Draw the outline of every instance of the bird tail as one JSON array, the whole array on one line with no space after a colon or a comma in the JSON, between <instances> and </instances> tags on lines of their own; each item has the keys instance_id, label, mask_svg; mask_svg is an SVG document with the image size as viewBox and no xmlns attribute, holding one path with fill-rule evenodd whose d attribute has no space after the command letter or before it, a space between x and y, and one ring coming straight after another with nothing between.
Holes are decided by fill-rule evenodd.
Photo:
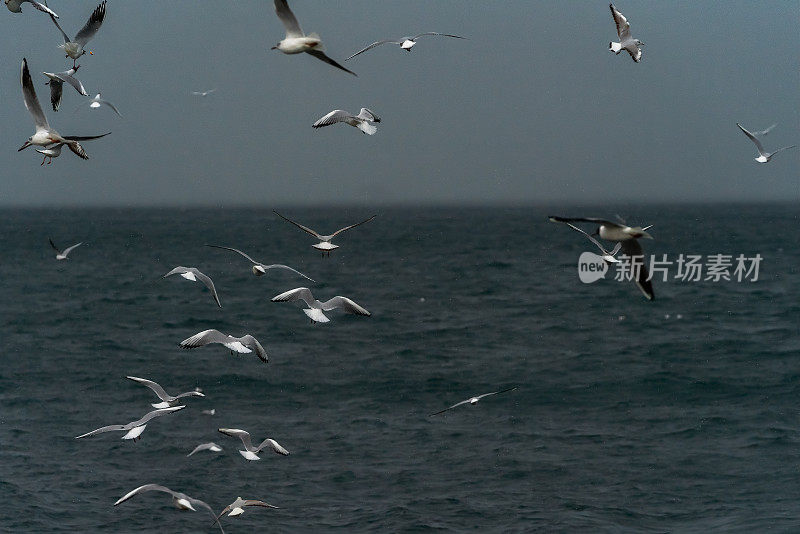
<instances>
[{"instance_id":1,"label":"bird tail","mask_svg":"<svg viewBox=\"0 0 800 534\"><path fill-rule=\"evenodd\" d=\"M622 46L621 43L614 42L610 42L609 45L609 50L617 54L622 50Z\"/></svg>"},{"instance_id":2,"label":"bird tail","mask_svg":"<svg viewBox=\"0 0 800 534\"><path fill-rule=\"evenodd\" d=\"M319 44L315 45L317 46L312 47L313 50L324 51L324 47L321 41L321 40L320 36L315 32L309 33L306 37L314 39L319 40Z\"/></svg>"}]
</instances>

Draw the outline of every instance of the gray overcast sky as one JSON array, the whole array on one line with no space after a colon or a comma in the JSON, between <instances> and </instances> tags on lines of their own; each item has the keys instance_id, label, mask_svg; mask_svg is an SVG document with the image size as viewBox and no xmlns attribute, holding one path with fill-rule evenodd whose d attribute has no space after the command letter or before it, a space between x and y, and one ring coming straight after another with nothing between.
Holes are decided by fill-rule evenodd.
<instances>
[{"instance_id":1,"label":"gray overcast sky","mask_svg":"<svg viewBox=\"0 0 800 534\"><path fill-rule=\"evenodd\" d=\"M329 55L339 61L375 40L429 31L461 34L469 41L432 37L421 41L410 54L386 44L345 63L358 74L356 78L304 54L292 57L268 49L285 36L271 1L109 0L105 23L91 43L78 74L91 94L100 91L125 115L122 120L107 110L74 112L82 98L65 86L61 112L52 113L43 71L64 71L71 63L56 46L63 40L47 16L23 4L23 15L0 10L2 171L0 205L82 204L152 205L472 203L515 203L700 200L800 200L800 149L783 152L765 166L755 162L755 146L735 127L737 121L753 131L779 123L765 140L766 149L800 143L799 1L651 2L620 1L616 4L632 25L632 34L646 44L641 64L606 50L617 36L607 2L406 0L402 2L289 0L305 32L319 32ZM92 159L83 162L68 151L45 167L33 149L15 151L33 132L33 123L23 105L19 77L21 57L27 56L41 102L52 126L66 135L114 134L84 145ZM383 118L376 136L366 136L344 124L313 131L312 122L335 107L356 112L365 105ZM65 30L73 35L85 22L98 0L51 0ZM190 90L219 89L206 99L189 96Z\"/></svg>"}]
</instances>

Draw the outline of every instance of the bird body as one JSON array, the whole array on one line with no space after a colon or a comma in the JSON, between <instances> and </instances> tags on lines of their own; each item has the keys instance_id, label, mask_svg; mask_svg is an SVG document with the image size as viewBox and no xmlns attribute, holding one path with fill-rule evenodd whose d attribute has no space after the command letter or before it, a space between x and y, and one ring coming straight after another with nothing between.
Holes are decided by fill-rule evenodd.
<instances>
[{"instance_id":1,"label":"bird body","mask_svg":"<svg viewBox=\"0 0 800 534\"><path fill-rule=\"evenodd\" d=\"M126 378L141 384L151 389L159 398L163 402L150 405L157 409L166 408L177 405L181 398L192 396L205 397L205 395L198 391L192 391L181 393L175 396L169 394L157 383L153 381L133 376L127 376Z\"/></svg>"},{"instance_id":2,"label":"bird body","mask_svg":"<svg viewBox=\"0 0 800 534\"><path fill-rule=\"evenodd\" d=\"M510 388L488 393L483 394L466 399L437 412L431 414L428 416L433 416L438 415L445 412L462 405L468 404L473 405L477 404L480 400L486 397L500 394L518 389L518 387L514 387Z\"/></svg>"},{"instance_id":3,"label":"bird body","mask_svg":"<svg viewBox=\"0 0 800 534\"><path fill-rule=\"evenodd\" d=\"M376 215L358 223L344 227L329 235L322 235L315 231L299 223L288 218L273 210L274 213L283 219L320 240L320 243L312 245L312 247L323 252L323 256L326 251L330 256L330 251L340 247L329 242L334 238L334 237L343 232L370 221L376 217Z\"/></svg>"},{"instance_id":4,"label":"bird body","mask_svg":"<svg viewBox=\"0 0 800 534\"><path fill-rule=\"evenodd\" d=\"M178 274L185 279L192 281L200 281L210 290L215 301L220 308L222 308L219 298L212 279L194 267L189 267L177 266L161 278L165 278L175 274Z\"/></svg>"},{"instance_id":5,"label":"bird body","mask_svg":"<svg viewBox=\"0 0 800 534\"><path fill-rule=\"evenodd\" d=\"M50 80L45 84L50 86L51 98L51 104L54 111L58 111L62 99L63 89L63 83L66 82L73 86L78 93L84 96L89 96L82 83L74 76L79 66L63 72L54 73L42 72Z\"/></svg>"},{"instance_id":6,"label":"bird body","mask_svg":"<svg viewBox=\"0 0 800 534\"><path fill-rule=\"evenodd\" d=\"M465 38L457 35L440 33L438 32L425 32L412 36L408 36L397 39L387 39L376 41L345 59L345 61L349 60L367 51L384 44L395 44L400 46L400 48L408 52L417 44L417 39L424 36L438 36L465 39Z\"/></svg>"},{"instance_id":7,"label":"bird body","mask_svg":"<svg viewBox=\"0 0 800 534\"><path fill-rule=\"evenodd\" d=\"M209 443L198 444L187 456L187 457L191 456L196 453L201 451L208 450L212 452L220 452L223 450L220 446L213 442L207 442Z\"/></svg>"},{"instance_id":8,"label":"bird body","mask_svg":"<svg viewBox=\"0 0 800 534\"><path fill-rule=\"evenodd\" d=\"M84 242L80 242L64 249L63 251L58 248L50 238L49 242L52 248L57 252L56 259L59 260L64 260L68 259L68 256L71 251L81 245Z\"/></svg>"},{"instance_id":9,"label":"bird body","mask_svg":"<svg viewBox=\"0 0 800 534\"><path fill-rule=\"evenodd\" d=\"M244 513L244 507L249 507L254 506L267 508L278 509L278 507L259 500L245 500L238 496L237 499L232 503L226 506L216 517L218 519L222 516L228 513L228 517L234 517Z\"/></svg>"},{"instance_id":10,"label":"bird body","mask_svg":"<svg viewBox=\"0 0 800 534\"><path fill-rule=\"evenodd\" d=\"M277 454L286 456L291 453L271 438L267 438L262 441L258 447L253 446L249 432L240 429L222 428L218 428L219 432L232 437L236 437L240 438L246 450L240 450L239 453L246 459L252 461L257 461L261 459L257 454L263 449L268 447Z\"/></svg>"},{"instance_id":11,"label":"bird body","mask_svg":"<svg viewBox=\"0 0 800 534\"><path fill-rule=\"evenodd\" d=\"M357 128L365 134L372 135L376 133L378 129L372 124L381 122L380 118L370 110L366 108L361 108L359 114L355 115L343 110L333 110L315 122L311 127L318 128L341 122Z\"/></svg>"},{"instance_id":12,"label":"bird body","mask_svg":"<svg viewBox=\"0 0 800 534\"><path fill-rule=\"evenodd\" d=\"M240 250L234 248L214 245L205 245L209 247L222 249L236 252L248 260L252 263L252 271L255 276L261 276L271 269L279 269L288 270L305 278L315 283L315 280L296 270L288 266L281 264L275 264L267 265L256 261L248 255Z\"/></svg>"}]
</instances>

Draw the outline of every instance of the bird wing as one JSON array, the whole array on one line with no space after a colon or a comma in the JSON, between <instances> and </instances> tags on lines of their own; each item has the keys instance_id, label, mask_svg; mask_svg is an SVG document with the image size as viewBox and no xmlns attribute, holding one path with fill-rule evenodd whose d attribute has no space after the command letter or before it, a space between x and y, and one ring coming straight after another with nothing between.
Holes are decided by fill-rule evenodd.
<instances>
[{"instance_id":1,"label":"bird wing","mask_svg":"<svg viewBox=\"0 0 800 534\"><path fill-rule=\"evenodd\" d=\"M641 59L642 55L642 51L640 47L636 45L628 45L625 49L629 54L634 61L638 63Z\"/></svg>"},{"instance_id":2,"label":"bird wing","mask_svg":"<svg viewBox=\"0 0 800 534\"><path fill-rule=\"evenodd\" d=\"M102 25L105 15L106 0L103 0L95 9L85 25L78 33L75 37L75 42L79 43L83 48L94 36Z\"/></svg>"},{"instance_id":3,"label":"bird wing","mask_svg":"<svg viewBox=\"0 0 800 534\"><path fill-rule=\"evenodd\" d=\"M102 99L95 99L94 101L107 106L113 110L120 118L123 118L121 114L115 106L110 102L106 100Z\"/></svg>"},{"instance_id":4,"label":"bird wing","mask_svg":"<svg viewBox=\"0 0 800 534\"><path fill-rule=\"evenodd\" d=\"M46 6L34 0L23 0L28 2L35 8L56 18L60 18L57 14Z\"/></svg>"},{"instance_id":5,"label":"bird wing","mask_svg":"<svg viewBox=\"0 0 800 534\"><path fill-rule=\"evenodd\" d=\"M128 430L125 425L109 425L102 427L78 436L74 439L78 439L94 435L111 431L115 431Z\"/></svg>"},{"instance_id":6,"label":"bird wing","mask_svg":"<svg viewBox=\"0 0 800 534\"><path fill-rule=\"evenodd\" d=\"M33 85L26 58L23 58L21 69L21 82L25 106L29 112L33 117L35 125L37 129L49 129L49 124L40 105Z\"/></svg>"},{"instance_id":7,"label":"bird wing","mask_svg":"<svg viewBox=\"0 0 800 534\"><path fill-rule=\"evenodd\" d=\"M371 313L347 297L337 296L321 304L324 311L330 311L337 308L341 308L345 313L355 314L365 316L371 316Z\"/></svg>"},{"instance_id":8,"label":"bird wing","mask_svg":"<svg viewBox=\"0 0 800 534\"><path fill-rule=\"evenodd\" d=\"M766 135L773 129L777 126L777 123L774 123L774 124L767 128L758 132L753 132L755 136L756 135Z\"/></svg>"},{"instance_id":9,"label":"bird wing","mask_svg":"<svg viewBox=\"0 0 800 534\"><path fill-rule=\"evenodd\" d=\"M614 226L620 228L624 226L619 223L615 222L605 219L588 217L580 218L570 218L555 216L548 216L549 220L553 222L562 222L566 223L573 222L588 222Z\"/></svg>"},{"instance_id":10,"label":"bird wing","mask_svg":"<svg viewBox=\"0 0 800 534\"><path fill-rule=\"evenodd\" d=\"M290 455L289 451L283 447L274 440L270 438L267 438L260 444L255 452L258 452L264 448L264 447L269 446L275 453L283 455Z\"/></svg>"},{"instance_id":11,"label":"bird wing","mask_svg":"<svg viewBox=\"0 0 800 534\"><path fill-rule=\"evenodd\" d=\"M310 234L321 240L322 236L315 231L292 220L284 216L277 212L278 211L273 210L274 213L288 222L289 222Z\"/></svg>"},{"instance_id":12,"label":"bird wing","mask_svg":"<svg viewBox=\"0 0 800 534\"><path fill-rule=\"evenodd\" d=\"M637 239L632 239L621 241L623 253L630 257L638 256L642 258L639 268L638 276L635 282L637 286L648 300L654 300L655 297L651 280L648 280L649 274L645 262L644 252L640 244Z\"/></svg>"},{"instance_id":13,"label":"bird wing","mask_svg":"<svg viewBox=\"0 0 800 534\"><path fill-rule=\"evenodd\" d=\"M67 255L74 249L82 244L82 242L80 242L64 249L63 253L62 254L66 256Z\"/></svg>"},{"instance_id":14,"label":"bird wing","mask_svg":"<svg viewBox=\"0 0 800 534\"><path fill-rule=\"evenodd\" d=\"M343 61L349 60L359 55L380 45L389 43L401 45L401 41L394 40L388 39L380 40L373 43L364 48L350 56Z\"/></svg>"},{"instance_id":15,"label":"bird wing","mask_svg":"<svg viewBox=\"0 0 800 534\"><path fill-rule=\"evenodd\" d=\"M332 234L331 234L330 238L332 238L341 233L345 231L355 227L366 223L372 220L377 216L375 215L374 215L367 219L352 225L347 226L338 230Z\"/></svg>"},{"instance_id":16,"label":"bird wing","mask_svg":"<svg viewBox=\"0 0 800 534\"><path fill-rule=\"evenodd\" d=\"M185 273L189 271L189 268L181 266L177 266L170 271L161 277L165 278L175 274L181 274Z\"/></svg>"},{"instance_id":17,"label":"bird wing","mask_svg":"<svg viewBox=\"0 0 800 534\"><path fill-rule=\"evenodd\" d=\"M345 122L349 119L354 117L352 114L344 110L337 109L330 112L316 121L312 125L313 128L318 128L330 125L341 122Z\"/></svg>"},{"instance_id":18,"label":"bird wing","mask_svg":"<svg viewBox=\"0 0 800 534\"><path fill-rule=\"evenodd\" d=\"M246 449L249 450L253 449L249 432L240 429L220 428L218 430L219 432L232 437L236 437L240 438Z\"/></svg>"},{"instance_id":19,"label":"bird wing","mask_svg":"<svg viewBox=\"0 0 800 534\"><path fill-rule=\"evenodd\" d=\"M277 268L288 270L293 272L315 283L315 280L300 272L288 266L281 264L274 264L270 265L258 264L266 270L270 269Z\"/></svg>"},{"instance_id":20,"label":"bird wing","mask_svg":"<svg viewBox=\"0 0 800 534\"><path fill-rule=\"evenodd\" d=\"M149 491L159 491L167 493L175 497L181 495L166 487L160 485L154 484L145 484L129 492L115 502L114 507L122 503L136 495L142 493Z\"/></svg>"},{"instance_id":21,"label":"bird wing","mask_svg":"<svg viewBox=\"0 0 800 534\"><path fill-rule=\"evenodd\" d=\"M103 134L95 136L62 136L64 140L75 141L83 141L92 140L104 137L110 134L112 132L108 132Z\"/></svg>"},{"instance_id":22,"label":"bird wing","mask_svg":"<svg viewBox=\"0 0 800 534\"><path fill-rule=\"evenodd\" d=\"M502 390L494 392L486 393L478 396L477 399L482 399L482 398L495 395L511 391L518 389L518 387L514 386L516 387L509 388Z\"/></svg>"},{"instance_id":23,"label":"bird wing","mask_svg":"<svg viewBox=\"0 0 800 534\"><path fill-rule=\"evenodd\" d=\"M441 33L435 32L425 32L416 35L412 37L411 38L412 41L418 39L419 37L426 36L443 36L462 39L466 39L467 38L461 36L450 34Z\"/></svg>"},{"instance_id":24,"label":"bird wing","mask_svg":"<svg viewBox=\"0 0 800 534\"><path fill-rule=\"evenodd\" d=\"M51 246L57 253L61 254L61 250L55 245L51 238L49 238L49 242Z\"/></svg>"},{"instance_id":25,"label":"bird wing","mask_svg":"<svg viewBox=\"0 0 800 534\"><path fill-rule=\"evenodd\" d=\"M596 239L586 232L578 227L568 222L564 223L574 230L579 232L584 235L594 244L600 249L602 253L607 254L607 252L600 242L596 240Z\"/></svg>"},{"instance_id":26,"label":"bird wing","mask_svg":"<svg viewBox=\"0 0 800 534\"><path fill-rule=\"evenodd\" d=\"M357 74L350 70L344 67L334 60L328 56L322 51L317 49L312 49L304 51L307 53L329 64L353 75L357 77Z\"/></svg>"},{"instance_id":27,"label":"bird wing","mask_svg":"<svg viewBox=\"0 0 800 534\"><path fill-rule=\"evenodd\" d=\"M49 81L50 91L50 99L53 110L57 112L59 108L62 99L63 91L63 83L60 81L54 80Z\"/></svg>"},{"instance_id":28,"label":"bird wing","mask_svg":"<svg viewBox=\"0 0 800 534\"><path fill-rule=\"evenodd\" d=\"M89 159L88 155L80 144L79 142L73 140L66 143L70 150L81 158L85 160Z\"/></svg>"},{"instance_id":29,"label":"bird wing","mask_svg":"<svg viewBox=\"0 0 800 534\"><path fill-rule=\"evenodd\" d=\"M367 108L361 108L359 115L356 117L366 120L378 123L382 120L373 112Z\"/></svg>"},{"instance_id":30,"label":"bird wing","mask_svg":"<svg viewBox=\"0 0 800 534\"><path fill-rule=\"evenodd\" d=\"M78 93L84 96L89 96L83 85L78 79L71 75L66 72L61 72L59 73L54 73L54 76L63 81L68 83L75 88Z\"/></svg>"},{"instance_id":31,"label":"bird wing","mask_svg":"<svg viewBox=\"0 0 800 534\"><path fill-rule=\"evenodd\" d=\"M147 413L143 417L136 421L129 423L125 426L129 429L141 426L156 417L162 416L172 412L184 409L187 407L182 405L173 407L158 409Z\"/></svg>"},{"instance_id":32,"label":"bird wing","mask_svg":"<svg viewBox=\"0 0 800 534\"><path fill-rule=\"evenodd\" d=\"M196 276L211 292L214 299L218 306L218 307L222 308L218 294L216 290L213 282L210 277L209 277L197 269L193 267L192 271Z\"/></svg>"},{"instance_id":33,"label":"bird wing","mask_svg":"<svg viewBox=\"0 0 800 534\"><path fill-rule=\"evenodd\" d=\"M772 152L769 156L770 157L774 156L776 154L781 151L793 148L794 148L798 145L793 145L791 146L783 147L776 150Z\"/></svg>"},{"instance_id":34,"label":"bird wing","mask_svg":"<svg viewBox=\"0 0 800 534\"><path fill-rule=\"evenodd\" d=\"M246 348L250 349L255 352L259 359L266 363L268 362L268 357L266 352L256 338L251 335L247 335L242 337L242 343Z\"/></svg>"},{"instance_id":35,"label":"bird wing","mask_svg":"<svg viewBox=\"0 0 800 534\"><path fill-rule=\"evenodd\" d=\"M179 347L186 349L200 347L212 343L226 344L232 340L231 336L224 334L215 329L209 329L198 333L180 342Z\"/></svg>"},{"instance_id":36,"label":"bird wing","mask_svg":"<svg viewBox=\"0 0 800 534\"><path fill-rule=\"evenodd\" d=\"M212 447L216 447L221 448L216 443L212 442L206 442L208 443L203 443L196 446L193 451L188 454L187 457L188 457L200 451L211 449Z\"/></svg>"},{"instance_id":37,"label":"bird wing","mask_svg":"<svg viewBox=\"0 0 800 534\"><path fill-rule=\"evenodd\" d=\"M275 509L277 509L280 507L275 506L259 500L245 500L244 505L245 506L256 506Z\"/></svg>"},{"instance_id":38,"label":"bird wing","mask_svg":"<svg viewBox=\"0 0 800 534\"><path fill-rule=\"evenodd\" d=\"M163 401L169 402L175 398L168 394L166 392L160 385L153 381L137 377L131 376L125 376L129 379L139 383L149 388Z\"/></svg>"},{"instance_id":39,"label":"bird wing","mask_svg":"<svg viewBox=\"0 0 800 534\"><path fill-rule=\"evenodd\" d=\"M744 128L738 123L736 123L741 130L756 146L760 154L761 155L766 157L767 155L762 145L758 139L750 132Z\"/></svg>"},{"instance_id":40,"label":"bird wing","mask_svg":"<svg viewBox=\"0 0 800 534\"><path fill-rule=\"evenodd\" d=\"M286 37L289 38L303 37L305 35L302 30L297 19L289 7L286 0L274 0L275 9L278 17L286 29Z\"/></svg>"},{"instance_id":41,"label":"bird wing","mask_svg":"<svg viewBox=\"0 0 800 534\"><path fill-rule=\"evenodd\" d=\"M56 17L52 14L51 13L50 17L53 22L62 35L64 39L65 44L66 43L70 42L70 38L69 37L64 31L56 19ZM45 5L47 5L46 3L45 1Z\"/></svg>"},{"instance_id":42,"label":"bird wing","mask_svg":"<svg viewBox=\"0 0 800 534\"><path fill-rule=\"evenodd\" d=\"M438 415L454 408L464 404L468 403L470 399L469 399L462 401L455 404L437 412L431 414L428 416L433 416Z\"/></svg>"},{"instance_id":43,"label":"bird wing","mask_svg":"<svg viewBox=\"0 0 800 534\"><path fill-rule=\"evenodd\" d=\"M310 290L305 287L300 287L282 293L272 298L272 302L282 302L302 300L310 307L314 304L315 300Z\"/></svg>"},{"instance_id":44,"label":"bird wing","mask_svg":"<svg viewBox=\"0 0 800 534\"><path fill-rule=\"evenodd\" d=\"M616 25L618 35L621 40L630 37L630 25L625 17L615 8L613 4L609 4L610 9Z\"/></svg>"},{"instance_id":45,"label":"bird wing","mask_svg":"<svg viewBox=\"0 0 800 534\"><path fill-rule=\"evenodd\" d=\"M258 265L262 265L253 259L248 255L242 251L238 249L230 247L219 246L215 245L206 244L206 246L210 247L223 249L233 251L239 254L247 259L252 263Z\"/></svg>"}]
</instances>

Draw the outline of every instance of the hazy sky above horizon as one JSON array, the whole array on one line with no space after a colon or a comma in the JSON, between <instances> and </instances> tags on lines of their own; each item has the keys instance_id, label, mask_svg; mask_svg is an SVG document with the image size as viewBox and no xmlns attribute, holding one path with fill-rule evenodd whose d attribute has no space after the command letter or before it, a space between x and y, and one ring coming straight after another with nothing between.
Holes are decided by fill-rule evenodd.
<instances>
[{"instance_id":1,"label":"hazy sky above horizon","mask_svg":"<svg viewBox=\"0 0 800 534\"><path fill-rule=\"evenodd\" d=\"M81 57L78 76L92 95L99 91L122 111L123 120L108 110L75 109L87 100L65 85L61 111L53 113L43 71L64 71L72 64L56 46L63 41L48 16L23 3L21 15L0 7L2 167L0 205L232 205L446 203L553 203L800 200L800 148L779 153L768 165L755 163L756 147L736 128L736 121L753 131L779 124L764 140L767 150L800 143L800 69L798 65L800 2L624 2L615 4L630 21L633 35L645 43L642 63L607 51L617 34L606 2L413 0L401 2L289 0L305 32L319 32L329 55L339 61L375 40L429 31L461 34L469 40L423 37L410 54L388 44L343 63L358 74L356 78L305 54L289 56L268 49L285 36L271 1L216 2L197 0L127 2L109 0L105 23L88 47L95 55ZM84 145L91 158L86 162L67 151L47 166L32 148L16 151L35 129L20 95L20 62L27 56L39 98L51 125L64 135L113 134ZM382 117L377 135L367 136L344 124L313 130L310 124L334 108L357 111L363 105ZM51 0L66 32L73 35L86 21L98 0ZM206 98L190 96L192 90L218 89Z\"/></svg>"}]
</instances>

